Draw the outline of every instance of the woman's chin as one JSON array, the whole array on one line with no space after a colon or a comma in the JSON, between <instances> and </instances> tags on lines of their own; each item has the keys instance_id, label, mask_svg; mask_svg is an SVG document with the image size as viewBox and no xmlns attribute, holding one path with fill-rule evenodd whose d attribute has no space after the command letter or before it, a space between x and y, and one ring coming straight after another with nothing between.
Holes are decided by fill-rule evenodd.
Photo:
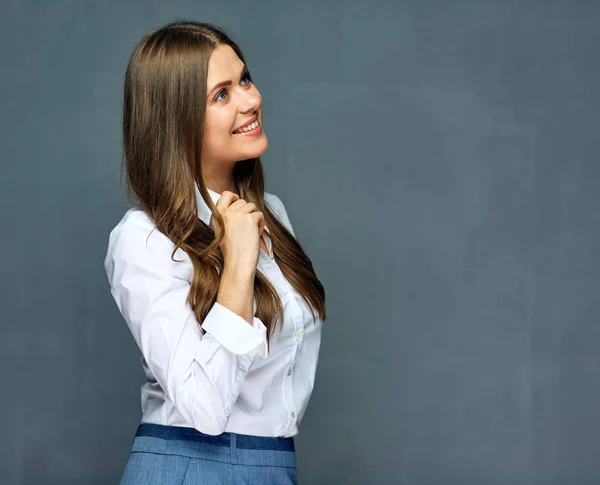
<instances>
[{"instance_id":1,"label":"woman's chin","mask_svg":"<svg viewBox=\"0 0 600 485\"><path fill-rule=\"evenodd\" d=\"M268 147L268 139L264 133L257 137L253 137L253 140L243 140L243 143L237 143L236 146L235 154L232 153L234 160L246 160L260 157L264 153L265 153Z\"/></svg>"},{"instance_id":2,"label":"woman's chin","mask_svg":"<svg viewBox=\"0 0 600 485\"><path fill-rule=\"evenodd\" d=\"M250 155L246 158L255 158L259 157L264 153L265 153L268 148L268 141L266 135L262 135L260 139L255 140L252 147L247 150L247 153Z\"/></svg>"}]
</instances>

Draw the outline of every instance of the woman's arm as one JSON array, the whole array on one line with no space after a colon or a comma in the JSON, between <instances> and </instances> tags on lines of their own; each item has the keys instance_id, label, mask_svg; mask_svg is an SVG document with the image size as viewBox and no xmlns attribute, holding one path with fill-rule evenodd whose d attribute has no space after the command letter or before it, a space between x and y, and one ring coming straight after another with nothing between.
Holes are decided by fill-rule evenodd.
<instances>
[{"instance_id":1,"label":"woman's arm","mask_svg":"<svg viewBox=\"0 0 600 485\"><path fill-rule=\"evenodd\" d=\"M218 298L202 323L201 329L187 300L193 267L184 251L178 249L174 258L185 262L175 262L171 258L174 245L166 236L154 228L150 221L138 211L130 214L111 232L105 266L113 297L145 359L149 368L168 397L186 420L200 432L215 435L223 432L250 366L259 356L266 359L268 352L265 324L253 316L251 324L226 306L235 303L233 278L241 278L236 284L253 284L249 276L236 273L234 269L224 270ZM246 303L240 302L240 308L244 308Z\"/></svg>"}]
</instances>

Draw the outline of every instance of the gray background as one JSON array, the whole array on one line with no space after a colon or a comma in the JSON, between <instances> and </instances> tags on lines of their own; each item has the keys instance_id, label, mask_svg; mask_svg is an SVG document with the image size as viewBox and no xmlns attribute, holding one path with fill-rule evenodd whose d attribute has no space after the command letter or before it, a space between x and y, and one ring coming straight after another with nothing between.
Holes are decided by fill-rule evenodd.
<instances>
[{"instance_id":1,"label":"gray background","mask_svg":"<svg viewBox=\"0 0 600 485\"><path fill-rule=\"evenodd\" d=\"M0 406L0 481L5 484L118 484L140 416L139 386L144 382L137 348L110 295L102 264L109 232L127 208L120 183L120 110L124 69L133 47L148 30L179 17L215 22L229 30L241 45L264 100L264 124L271 144L264 158L268 191L278 194L327 291L328 310L314 395L296 440L300 484L444 484L596 484L600 482L600 265L598 129L600 114L600 1L451 1L339 2L56 1L4 1L0 4L1 288L0 368L3 390Z\"/></svg>"}]
</instances>

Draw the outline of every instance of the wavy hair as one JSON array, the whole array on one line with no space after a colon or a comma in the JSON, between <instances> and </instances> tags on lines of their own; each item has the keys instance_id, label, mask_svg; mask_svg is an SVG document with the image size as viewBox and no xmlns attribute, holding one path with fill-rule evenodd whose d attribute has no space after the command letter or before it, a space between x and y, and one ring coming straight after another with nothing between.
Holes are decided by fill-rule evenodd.
<instances>
[{"instance_id":1,"label":"wavy hair","mask_svg":"<svg viewBox=\"0 0 600 485\"><path fill-rule=\"evenodd\" d=\"M218 45L229 45L245 64L240 47L216 25L187 21L176 21L149 32L138 44L130 57L125 76L123 106L123 166L126 176L128 197L149 216L159 230L175 244L171 259L179 247L189 256L194 268L188 300L200 324L216 301L224 260L219 246L224 236L216 237L214 231L198 217L195 186L222 227L226 227L204 184L200 161L207 95L207 74L210 55ZM236 162L233 173L235 186L241 199L254 203L263 214L272 240L273 255L284 276L305 301L315 320L325 321L326 315L324 288L316 275L311 261L297 240L275 216L264 201L264 174L259 157ZM269 342L279 320L283 324L283 305L275 289L266 277L257 269L254 282L254 294L256 301L256 316L266 325Z\"/></svg>"}]
</instances>

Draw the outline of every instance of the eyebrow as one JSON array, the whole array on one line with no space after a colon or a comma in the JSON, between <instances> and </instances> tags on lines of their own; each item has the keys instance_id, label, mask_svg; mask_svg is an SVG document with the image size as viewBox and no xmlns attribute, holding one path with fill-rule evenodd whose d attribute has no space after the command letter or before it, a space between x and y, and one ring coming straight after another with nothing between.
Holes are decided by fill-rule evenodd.
<instances>
[{"instance_id":1,"label":"eyebrow","mask_svg":"<svg viewBox=\"0 0 600 485\"><path fill-rule=\"evenodd\" d=\"M232 80L226 80L218 83L209 91L208 96L210 96L216 89L232 85ZM244 74L249 73L246 65L244 64L241 70L240 75L240 79Z\"/></svg>"}]
</instances>

